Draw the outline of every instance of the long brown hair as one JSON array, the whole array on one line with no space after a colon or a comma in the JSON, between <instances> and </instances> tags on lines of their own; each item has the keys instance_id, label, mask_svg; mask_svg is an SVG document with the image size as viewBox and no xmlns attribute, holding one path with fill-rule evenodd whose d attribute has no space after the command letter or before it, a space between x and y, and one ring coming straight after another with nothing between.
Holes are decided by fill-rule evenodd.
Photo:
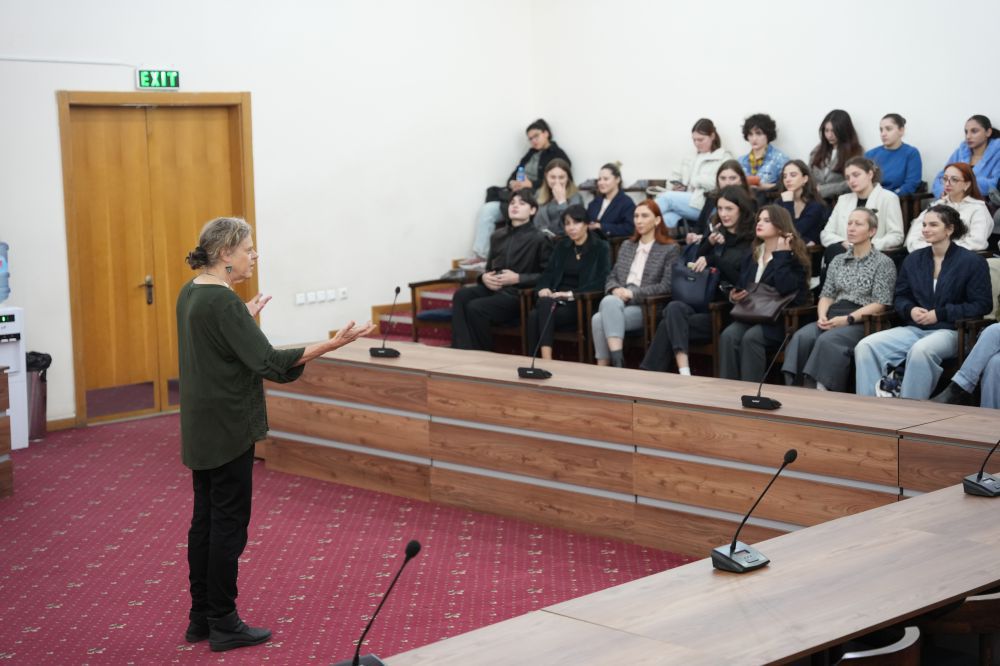
<instances>
[{"instance_id":1,"label":"long brown hair","mask_svg":"<svg viewBox=\"0 0 1000 666\"><path fill-rule=\"evenodd\" d=\"M800 159L789 160L782 168L778 181L778 193L788 191L783 182L785 170L789 165L796 167L807 180L802 189L802 193L801 198L804 203L808 203L812 201L816 201L822 204L823 200L820 196L809 167Z\"/></svg>"},{"instance_id":2,"label":"long brown hair","mask_svg":"<svg viewBox=\"0 0 1000 666\"><path fill-rule=\"evenodd\" d=\"M671 236L663 220L661 211L655 200L647 199L636 204L636 208L644 206L648 208L658 220L655 225L654 230L654 242L661 244L673 244L676 242ZM634 242L638 243L641 237L637 229L629 239Z\"/></svg>"},{"instance_id":3,"label":"long brown hair","mask_svg":"<svg viewBox=\"0 0 1000 666\"><path fill-rule=\"evenodd\" d=\"M757 217L758 222L762 213L767 212L771 224L776 227L782 235L793 235L789 246L795 257L805 269L807 282L811 275L811 261L803 241L795 227L791 216L785 208L774 204L763 206L758 212ZM763 251L764 241L756 236L753 245L753 257L758 258Z\"/></svg>"},{"instance_id":4,"label":"long brown hair","mask_svg":"<svg viewBox=\"0 0 1000 666\"><path fill-rule=\"evenodd\" d=\"M539 205L547 204L552 198L552 194L545 177L553 168L561 168L567 175L566 195L568 199L575 195L578 190L573 178L571 167L569 163L561 158L554 158L547 163L543 172L542 183L538 190L537 201Z\"/></svg>"},{"instance_id":5,"label":"long brown hair","mask_svg":"<svg viewBox=\"0 0 1000 666\"><path fill-rule=\"evenodd\" d=\"M810 156L810 167L820 168L828 163L834 149L824 137L824 128L827 122L831 123L832 129L836 137L837 162L832 165L832 171L842 174L848 159L861 155L863 151L850 115L845 110L835 109L828 113L824 118L819 127L819 144L815 147Z\"/></svg>"}]
</instances>

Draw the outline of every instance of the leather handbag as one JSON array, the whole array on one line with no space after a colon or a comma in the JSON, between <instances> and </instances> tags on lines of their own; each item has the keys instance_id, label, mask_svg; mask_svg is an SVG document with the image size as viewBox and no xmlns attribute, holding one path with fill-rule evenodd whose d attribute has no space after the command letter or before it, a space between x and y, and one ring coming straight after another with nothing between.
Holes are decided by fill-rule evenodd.
<instances>
[{"instance_id":1,"label":"leather handbag","mask_svg":"<svg viewBox=\"0 0 1000 666\"><path fill-rule=\"evenodd\" d=\"M783 296L772 286L762 283L754 283L747 288L748 294L744 299L734 304L731 315L736 320L749 324L773 324L777 322L785 308L794 301L797 295L797 291Z\"/></svg>"},{"instance_id":2,"label":"leather handbag","mask_svg":"<svg viewBox=\"0 0 1000 666\"><path fill-rule=\"evenodd\" d=\"M720 273L716 268L711 267L699 272L694 271L681 262L676 262L672 264L671 291L671 300L683 302L691 307L697 312L707 312L709 304L715 297L720 278Z\"/></svg>"}]
</instances>

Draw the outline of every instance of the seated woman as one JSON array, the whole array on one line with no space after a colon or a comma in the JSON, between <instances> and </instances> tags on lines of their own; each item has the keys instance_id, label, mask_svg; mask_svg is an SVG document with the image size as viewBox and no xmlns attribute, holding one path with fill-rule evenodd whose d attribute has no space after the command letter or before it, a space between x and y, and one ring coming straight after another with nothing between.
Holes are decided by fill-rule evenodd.
<instances>
[{"instance_id":1,"label":"seated woman","mask_svg":"<svg viewBox=\"0 0 1000 666\"><path fill-rule=\"evenodd\" d=\"M936 402L971 405L973 401L973 393L977 385L982 381L982 390L980 406L986 408L1000 409L1000 322L989 326L981 334L968 357L943 391L931 399Z\"/></svg>"},{"instance_id":2,"label":"seated woman","mask_svg":"<svg viewBox=\"0 0 1000 666\"><path fill-rule=\"evenodd\" d=\"M768 114L754 114L745 119L742 129L744 139L749 142L751 149L749 153L738 158L739 163L750 180L751 187L761 191L769 191L777 186L781 170L789 158L771 144L777 137L775 121Z\"/></svg>"},{"instance_id":3,"label":"seated woman","mask_svg":"<svg viewBox=\"0 0 1000 666\"><path fill-rule=\"evenodd\" d=\"M918 150L902 141L905 131L906 120L900 114L890 113L881 119L879 127L882 146L873 148L866 152L864 156L875 162L882 170L882 186L900 196L914 193L922 181L922 160Z\"/></svg>"},{"instance_id":4,"label":"seated woman","mask_svg":"<svg viewBox=\"0 0 1000 666\"><path fill-rule=\"evenodd\" d=\"M690 246L699 245L705 236L712 233L712 227L718 224L718 221L713 221L716 211L719 195L722 189L731 186L740 186L752 197L749 182L745 173L737 160L726 160L720 165L716 174L716 188L705 195L705 202L693 230L686 235L686 245Z\"/></svg>"},{"instance_id":5,"label":"seated woman","mask_svg":"<svg viewBox=\"0 0 1000 666\"><path fill-rule=\"evenodd\" d=\"M994 226L993 220L980 192L972 167L965 163L952 163L945 168L942 180L944 195L932 205L947 205L957 210L968 231L964 236L954 242L960 246L973 251L980 251L987 248ZM925 209L911 224L905 242L907 250L911 253L928 245L923 237L922 232Z\"/></svg>"},{"instance_id":6,"label":"seated woman","mask_svg":"<svg viewBox=\"0 0 1000 666\"><path fill-rule=\"evenodd\" d=\"M847 238L851 245L851 251L837 255L830 264L817 308L818 322L808 324L796 332L789 343L782 368L788 384L797 384L822 390L846 391L849 379L849 359L855 346L864 336L864 325L860 320L865 315L882 313L892 306L896 272L893 261L873 246L871 241L877 231L878 219L875 212L867 208L859 208L851 212L847 226Z\"/></svg>"},{"instance_id":7,"label":"seated woman","mask_svg":"<svg viewBox=\"0 0 1000 666\"><path fill-rule=\"evenodd\" d=\"M870 160L863 157L856 157L847 161L844 171L851 192L841 195L820 235L820 239L825 249L825 258L828 266L834 256L845 251L849 246L846 236L847 221L851 212L860 206L875 210L879 219L878 231L872 242L875 247L884 253L901 247L904 240L902 214L898 196L880 186L878 167Z\"/></svg>"},{"instance_id":8,"label":"seated woman","mask_svg":"<svg viewBox=\"0 0 1000 666\"><path fill-rule=\"evenodd\" d=\"M983 115L974 115L965 123L965 140L950 156L947 163L965 162L971 165L977 180L978 187L981 193L988 195L991 188L997 186L1000 173L1000 136L993 127L989 118ZM944 191L943 179L944 169L936 175L932 188L933 194L937 197L941 197Z\"/></svg>"},{"instance_id":9,"label":"seated woman","mask_svg":"<svg viewBox=\"0 0 1000 666\"><path fill-rule=\"evenodd\" d=\"M540 230L552 236L560 236L564 234L563 215L570 206L578 205L582 207L583 199L574 182L570 164L561 158L555 158L548 163L544 170L543 181L537 195L538 211L534 219L535 226Z\"/></svg>"},{"instance_id":10,"label":"seated woman","mask_svg":"<svg viewBox=\"0 0 1000 666\"><path fill-rule=\"evenodd\" d=\"M605 164L600 169L596 185L598 194L590 203L587 209L590 229L602 233L606 238L628 236L634 232L633 221L635 203L623 190L623 182L619 162Z\"/></svg>"},{"instance_id":11,"label":"seated woman","mask_svg":"<svg viewBox=\"0 0 1000 666\"><path fill-rule=\"evenodd\" d=\"M666 229L659 208L653 200L645 200L636 205L634 215L635 233L621 245L617 259L604 287L606 295L600 302L598 313L594 314L591 322L597 365L623 366L623 339L626 332L640 329L643 322L643 310L641 305L647 298L671 294L671 267L679 255L679 248Z\"/></svg>"},{"instance_id":12,"label":"seated woman","mask_svg":"<svg viewBox=\"0 0 1000 666\"><path fill-rule=\"evenodd\" d=\"M681 219L692 221L697 220L705 203L705 193L715 185L715 177L721 163L732 158L731 154L721 147L721 142L713 122L705 117L697 121L692 129L692 140L696 150L696 154L683 160L679 168L673 171L670 181L672 191L664 192L656 197L656 203L663 212L664 223L672 231L676 229Z\"/></svg>"},{"instance_id":13,"label":"seated woman","mask_svg":"<svg viewBox=\"0 0 1000 666\"><path fill-rule=\"evenodd\" d=\"M862 149L850 116L846 111L835 109L824 118L819 129L819 143L812 151L809 162L812 177L822 198L826 199L834 197L848 191L848 186L845 180L844 171L847 160L862 155Z\"/></svg>"},{"instance_id":14,"label":"seated woman","mask_svg":"<svg viewBox=\"0 0 1000 666\"><path fill-rule=\"evenodd\" d=\"M509 176L506 189L492 187L487 189L487 201L480 207L475 224L475 232L472 249L473 255L459 263L459 267L467 269L482 269L489 252L490 239L498 223L504 219L502 207L512 194L526 188L534 193L541 181L541 177L550 160L559 158L570 164L568 156L552 138L552 133L546 121L539 119L527 126L526 132L530 147Z\"/></svg>"},{"instance_id":15,"label":"seated woman","mask_svg":"<svg viewBox=\"0 0 1000 666\"><path fill-rule=\"evenodd\" d=\"M738 283L744 260L750 253L755 234L756 204L748 191L740 186L729 186L720 190L712 232L698 244L697 259L689 265L697 273L714 267L720 274L720 286ZM691 342L709 341L712 336L711 314L699 312L686 303L674 300L668 303L649 348L640 366L643 370L668 371L672 355L680 375L691 375L688 354ZM718 299L726 297L720 288Z\"/></svg>"},{"instance_id":16,"label":"seated woman","mask_svg":"<svg viewBox=\"0 0 1000 666\"><path fill-rule=\"evenodd\" d=\"M820 196L806 164L801 160L796 159L786 163L781 172L780 181L780 205L788 211L799 234L808 247L820 244L820 233L827 220L829 213L823 200Z\"/></svg>"},{"instance_id":17,"label":"seated woman","mask_svg":"<svg viewBox=\"0 0 1000 666\"><path fill-rule=\"evenodd\" d=\"M750 296L748 289L754 283L771 285L780 295L797 294L791 305L804 305L810 298L809 285L810 261L803 242L796 232L790 216L784 208L776 205L767 205L758 212L752 252L745 257L738 280L729 295L729 301L737 303ZM721 333L719 344L719 367L721 378L761 382L767 367L767 351L780 345L785 335L783 321L780 317L774 324L750 324L735 320Z\"/></svg>"},{"instance_id":18,"label":"seated woman","mask_svg":"<svg viewBox=\"0 0 1000 666\"><path fill-rule=\"evenodd\" d=\"M903 325L867 336L855 346L856 390L857 395L876 396L881 390L881 380L888 367L897 367L905 361L905 370L899 395L904 398L926 399L930 396L942 372L941 363L958 355L955 323L958 319L981 317L993 309L989 271L986 260L951 241L966 234L966 228L957 211L950 206L935 205L926 212L923 223L923 235L929 246L908 255L904 260L897 278L894 296L894 308L903 320Z\"/></svg>"},{"instance_id":19,"label":"seated woman","mask_svg":"<svg viewBox=\"0 0 1000 666\"><path fill-rule=\"evenodd\" d=\"M573 300L575 293L602 291L610 271L610 248L607 242L588 230L586 210L580 205L573 205L566 209L563 217L565 237L556 242L549 263L536 284L537 301L527 320L528 350L534 350L541 340L540 354L543 359L551 359L554 334L556 329L573 325L576 321L576 307L558 307L552 310L553 302L563 304L568 300Z\"/></svg>"}]
</instances>

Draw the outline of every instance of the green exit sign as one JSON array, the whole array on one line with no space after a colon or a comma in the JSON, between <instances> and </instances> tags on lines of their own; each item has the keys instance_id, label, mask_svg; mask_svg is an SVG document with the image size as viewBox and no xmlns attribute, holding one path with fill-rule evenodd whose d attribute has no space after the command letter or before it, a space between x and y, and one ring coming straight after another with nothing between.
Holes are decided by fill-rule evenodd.
<instances>
[{"instance_id":1,"label":"green exit sign","mask_svg":"<svg viewBox=\"0 0 1000 666\"><path fill-rule=\"evenodd\" d=\"M158 89L177 90L180 86L180 78L178 70L166 69L137 69L136 74L137 88L142 89Z\"/></svg>"}]
</instances>

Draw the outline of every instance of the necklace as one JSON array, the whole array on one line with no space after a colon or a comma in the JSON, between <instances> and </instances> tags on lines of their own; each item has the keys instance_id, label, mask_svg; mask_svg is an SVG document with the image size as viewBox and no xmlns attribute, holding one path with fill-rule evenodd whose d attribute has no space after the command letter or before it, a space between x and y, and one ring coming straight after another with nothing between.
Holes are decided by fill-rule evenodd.
<instances>
[{"instance_id":1,"label":"necklace","mask_svg":"<svg viewBox=\"0 0 1000 666\"><path fill-rule=\"evenodd\" d=\"M585 248L580 246L574 245L573 250L577 261L580 261L582 257L585 253Z\"/></svg>"},{"instance_id":2,"label":"necklace","mask_svg":"<svg viewBox=\"0 0 1000 666\"><path fill-rule=\"evenodd\" d=\"M229 282L207 271L202 271L200 276L210 277L217 281L224 286L232 290L232 288Z\"/></svg>"}]
</instances>

